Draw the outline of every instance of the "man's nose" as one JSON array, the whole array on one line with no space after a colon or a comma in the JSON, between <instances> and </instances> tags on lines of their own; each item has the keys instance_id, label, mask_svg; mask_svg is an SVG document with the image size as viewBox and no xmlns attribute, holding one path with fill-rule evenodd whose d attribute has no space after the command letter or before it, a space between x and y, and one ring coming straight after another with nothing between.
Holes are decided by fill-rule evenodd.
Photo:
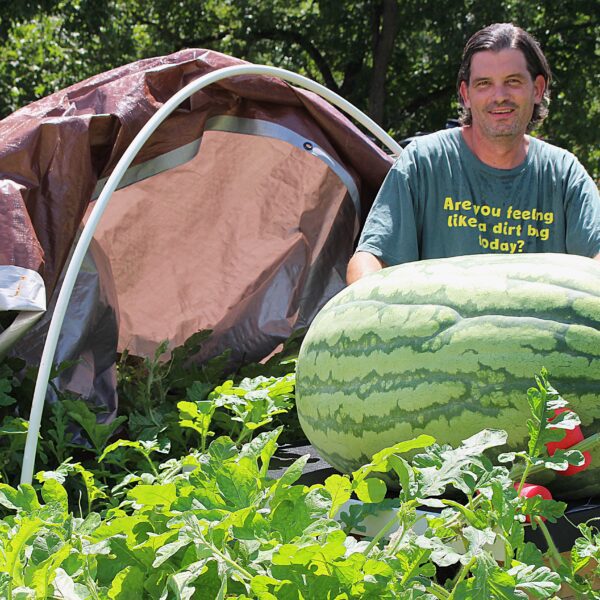
<instances>
[{"instance_id":1,"label":"man's nose","mask_svg":"<svg viewBox=\"0 0 600 600\"><path fill-rule=\"evenodd\" d=\"M493 87L493 97L496 102L501 102L509 98L510 94L508 89L506 85L502 84L498 84Z\"/></svg>"}]
</instances>

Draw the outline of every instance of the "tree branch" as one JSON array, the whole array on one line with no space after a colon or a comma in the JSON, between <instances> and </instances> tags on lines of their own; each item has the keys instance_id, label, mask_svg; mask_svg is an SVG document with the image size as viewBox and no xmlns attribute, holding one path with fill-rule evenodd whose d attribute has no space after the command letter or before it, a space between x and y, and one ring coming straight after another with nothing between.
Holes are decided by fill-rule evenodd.
<instances>
[{"instance_id":1,"label":"tree branch","mask_svg":"<svg viewBox=\"0 0 600 600\"><path fill-rule=\"evenodd\" d=\"M421 95L415 98L409 103L400 109L402 113L413 114L419 109L445 97L446 95L454 90L454 86L449 85L432 91L425 95Z\"/></svg>"},{"instance_id":2,"label":"tree branch","mask_svg":"<svg viewBox=\"0 0 600 600\"><path fill-rule=\"evenodd\" d=\"M183 47L188 48L203 48L206 44L218 42L225 38L231 32L223 32L212 36L208 36L201 38L175 38L179 44Z\"/></svg>"},{"instance_id":3,"label":"tree branch","mask_svg":"<svg viewBox=\"0 0 600 600\"><path fill-rule=\"evenodd\" d=\"M368 102L368 111L372 119L379 123L383 121L384 108L386 91L386 78L388 66L390 62L398 27L398 21L399 9L397 0L382 0L380 17L377 13L375 17L380 22L375 24L376 29L373 56L373 65Z\"/></svg>"},{"instance_id":4,"label":"tree branch","mask_svg":"<svg viewBox=\"0 0 600 600\"><path fill-rule=\"evenodd\" d=\"M263 30L261 31L253 32L252 38L257 39L268 39L279 40L298 45L310 56L315 63L323 79L324 84L332 91L339 93L340 89L324 56L314 44L309 39L299 32L283 30Z\"/></svg>"}]
</instances>

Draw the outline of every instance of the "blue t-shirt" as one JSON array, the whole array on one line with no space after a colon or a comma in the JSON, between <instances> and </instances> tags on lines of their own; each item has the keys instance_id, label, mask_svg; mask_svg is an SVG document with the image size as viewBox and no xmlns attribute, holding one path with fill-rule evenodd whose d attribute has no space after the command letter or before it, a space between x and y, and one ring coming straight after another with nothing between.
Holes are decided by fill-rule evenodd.
<instances>
[{"instance_id":1,"label":"blue t-shirt","mask_svg":"<svg viewBox=\"0 0 600 600\"><path fill-rule=\"evenodd\" d=\"M460 128L453 128L417 138L402 152L385 179L367 219L357 249L373 254L389 265L425 259L495 252L505 253L542 252L568 253L592 257L600 253L600 199L597 186L572 153L531 137L526 160L513 169L499 169L488 166L479 160L464 141Z\"/></svg>"}]
</instances>

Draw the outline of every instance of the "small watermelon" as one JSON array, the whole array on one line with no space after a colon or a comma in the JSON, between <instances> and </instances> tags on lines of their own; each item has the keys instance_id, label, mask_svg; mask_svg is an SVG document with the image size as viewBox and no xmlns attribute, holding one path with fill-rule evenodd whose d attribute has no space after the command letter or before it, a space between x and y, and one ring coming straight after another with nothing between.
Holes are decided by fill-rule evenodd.
<instances>
[{"instance_id":1,"label":"small watermelon","mask_svg":"<svg viewBox=\"0 0 600 600\"><path fill-rule=\"evenodd\" d=\"M357 281L330 300L313 321L302 344L297 365L297 406L300 423L310 442L334 468L348 473L368 461L376 451L423 433L434 436L439 443L457 444L484 428L506 429L509 445L501 450L525 450L528 438L527 421L529 414L526 390L535 384L535 375L546 367L550 381L581 419L581 430L586 437L600 431L600 262L588 258L561 254L490 254L421 261L391 267ZM548 472L540 479L557 498L572 499L600 495L600 446L594 447L589 468L568 478Z\"/></svg>"}]
</instances>

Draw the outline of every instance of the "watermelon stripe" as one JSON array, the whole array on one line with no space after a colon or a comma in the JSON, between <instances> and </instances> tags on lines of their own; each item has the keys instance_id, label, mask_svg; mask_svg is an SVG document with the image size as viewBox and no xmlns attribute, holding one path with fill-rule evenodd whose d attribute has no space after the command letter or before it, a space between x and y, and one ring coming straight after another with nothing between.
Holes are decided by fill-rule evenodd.
<instances>
[{"instance_id":1,"label":"watermelon stripe","mask_svg":"<svg viewBox=\"0 0 600 600\"><path fill-rule=\"evenodd\" d=\"M526 392L543 366L548 370L552 384L567 398L581 419L584 436L600 431L600 265L589 259L564 255L483 256L424 261L387 269L355 283L332 299L315 318L304 340L298 361L296 396L300 422L309 440L332 465L342 470L355 470L381 448L426 433L454 445L485 427L504 428L509 432L509 449L522 449L526 444L528 409ZM570 486L552 473L554 489L570 498L600 489L600 450L591 468L569 479Z\"/></svg>"},{"instance_id":2,"label":"watermelon stripe","mask_svg":"<svg viewBox=\"0 0 600 600\"><path fill-rule=\"evenodd\" d=\"M438 414L446 414L449 418L461 414L463 410L475 411L485 415L497 415L511 407L517 407L521 410L527 410L526 391L531 385L531 378L514 378L507 374L503 382L487 385L475 384L465 385L464 377L435 382L433 377L427 379L425 374L420 381L388 377L380 387L369 385L367 379L345 381L339 388L322 381L305 380L302 394L307 406L302 412L302 418L324 428L342 426L343 432L357 424L362 430L383 431L388 427L390 420L419 425L431 418L437 418ZM600 383L593 382L581 387L576 379L572 379L570 387L565 379L563 388L576 387L577 393L585 398L600 395ZM318 403L318 398L328 397L327 404ZM577 410L577 399L572 399L573 408ZM569 394L565 391L564 396L568 398Z\"/></svg>"},{"instance_id":3,"label":"watermelon stripe","mask_svg":"<svg viewBox=\"0 0 600 600\"><path fill-rule=\"evenodd\" d=\"M319 321L339 317L346 318L350 311L358 312L367 310L367 306L377 307L383 313L388 307L411 308L428 306L448 319L453 312L456 319L462 318L493 315L519 318L526 316L569 324L576 324L597 329L598 318L596 313L598 298L593 296L580 294L576 296L565 297L564 302L553 307L546 304L538 307L522 305L528 299L511 296L511 302L506 304L491 303L488 296L480 301L466 302L461 305L442 294L423 296L398 294L394 296L374 293L368 300L358 298L346 297L344 303L328 304L318 316ZM510 294L507 290L502 293Z\"/></svg>"},{"instance_id":4,"label":"watermelon stripe","mask_svg":"<svg viewBox=\"0 0 600 600\"><path fill-rule=\"evenodd\" d=\"M589 369L600 372L600 332L591 332L588 338L579 339L580 332L571 333L567 330L543 331L539 333L533 328L500 328L486 327L479 323L479 327L464 328L454 335L444 336L423 342L394 341L386 348L383 340L378 340L374 347L367 350L362 342L355 349L344 340L332 352L324 342L314 344L303 357L303 364L298 367L299 375L319 378L325 381L331 380L332 370L337 371L336 362L343 362L343 371L332 379L335 385L347 379L346 372L353 379L387 374L409 375L423 368L431 373L476 373L487 366L496 371L503 368L509 369L512 376L532 379L530 373L539 371L544 365L554 377L578 378ZM514 354L517 350L521 356L519 362L515 365ZM397 347L391 352L390 346L395 342ZM372 383L376 388L380 383L375 379ZM483 340L480 335L488 336Z\"/></svg>"}]
</instances>

